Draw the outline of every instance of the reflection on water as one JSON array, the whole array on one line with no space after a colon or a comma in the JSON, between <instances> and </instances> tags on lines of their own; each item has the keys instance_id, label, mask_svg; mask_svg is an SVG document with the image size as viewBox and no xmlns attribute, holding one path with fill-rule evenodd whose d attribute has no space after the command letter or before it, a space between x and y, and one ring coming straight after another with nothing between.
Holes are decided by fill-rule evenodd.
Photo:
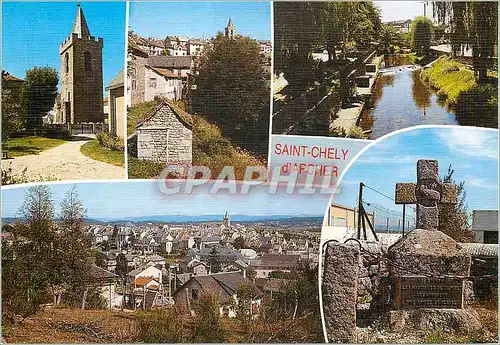
<instances>
[{"instance_id":1,"label":"reflection on water","mask_svg":"<svg viewBox=\"0 0 500 345\"><path fill-rule=\"evenodd\" d=\"M454 125L458 124L455 115L437 100L436 94L420 78L421 70L413 65L405 65L409 60L395 57L386 58L384 69L384 73L379 76L373 88L370 102L362 114L360 125L364 130L371 130L370 139L375 139L381 136L399 129L424 124Z\"/></svg>"}]
</instances>

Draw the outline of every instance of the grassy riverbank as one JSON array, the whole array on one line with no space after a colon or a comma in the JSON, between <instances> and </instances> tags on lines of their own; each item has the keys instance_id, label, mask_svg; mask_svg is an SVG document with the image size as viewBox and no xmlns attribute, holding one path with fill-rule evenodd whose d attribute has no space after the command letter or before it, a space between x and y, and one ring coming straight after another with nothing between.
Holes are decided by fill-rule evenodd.
<instances>
[{"instance_id":1,"label":"grassy riverbank","mask_svg":"<svg viewBox=\"0 0 500 345\"><path fill-rule=\"evenodd\" d=\"M436 90L439 98L442 101L455 112L457 119L461 125L467 125L497 128L498 124L497 114L498 112L498 98L497 75L490 74L490 81L484 85L478 85L473 70L467 66L449 57L442 57L430 67L424 70L421 75L423 81L428 82L431 87Z\"/></svg>"},{"instance_id":2,"label":"grassy riverbank","mask_svg":"<svg viewBox=\"0 0 500 345\"><path fill-rule=\"evenodd\" d=\"M431 67L424 70L421 75L423 80L430 83L430 86L438 91L438 96L443 99L446 99L449 105L453 106L457 104L460 94L469 90L477 86L476 79L473 71L466 66L448 57L443 57L434 62Z\"/></svg>"}]
</instances>

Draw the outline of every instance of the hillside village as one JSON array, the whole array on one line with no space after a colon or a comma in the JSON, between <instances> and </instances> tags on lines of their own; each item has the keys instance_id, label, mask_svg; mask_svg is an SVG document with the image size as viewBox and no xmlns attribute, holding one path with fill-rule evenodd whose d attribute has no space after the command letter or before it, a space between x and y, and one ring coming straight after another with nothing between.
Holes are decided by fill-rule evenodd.
<instances>
[{"instance_id":1,"label":"hillside village","mask_svg":"<svg viewBox=\"0 0 500 345\"><path fill-rule=\"evenodd\" d=\"M232 224L227 212L221 223L199 223L174 225L149 223L143 224L126 223L122 226L96 224L88 226L85 236L92 242L92 246L99 249L100 257L96 262L101 268L95 268L97 278L102 280L102 295L110 309L150 309L170 305L179 304L188 307L202 292L220 295L221 316L235 317L231 305L239 285L255 283L262 293L277 293L288 280L278 277L307 265L312 268L317 266L320 232L310 230L293 233L285 230L263 229L241 224ZM119 280L123 268L119 265L126 265L126 273L125 284ZM259 297L254 303L260 304ZM253 312L258 313L258 306Z\"/></svg>"},{"instance_id":2,"label":"hillside village","mask_svg":"<svg viewBox=\"0 0 500 345\"><path fill-rule=\"evenodd\" d=\"M159 97L174 101L185 99L187 91L185 87L189 84L191 88L196 88L190 82L199 66L200 60L204 53L213 47L213 38L190 38L179 36L167 36L163 39L149 37L145 38L133 31L129 31L128 36L128 104L132 106L142 102L147 102ZM272 43L268 40L258 40L262 64L270 78L271 72L271 65ZM224 30L224 36L230 38L243 36L236 34L234 23L230 18Z\"/></svg>"}]
</instances>

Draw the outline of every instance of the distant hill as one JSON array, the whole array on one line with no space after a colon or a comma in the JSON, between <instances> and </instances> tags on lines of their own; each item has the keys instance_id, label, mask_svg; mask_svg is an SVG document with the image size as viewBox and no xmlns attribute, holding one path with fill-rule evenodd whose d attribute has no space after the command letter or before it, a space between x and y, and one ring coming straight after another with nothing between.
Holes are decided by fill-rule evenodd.
<instances>
[{"instance_id":1,"label":"distant hill","mask_svg":"<svg viewBox=\"0 0 500 345\"><path fill-rule=\"evenodd\" d=\"M195 223L222 222L222 215L200 215L196 216L182 215L149 215L151 216L131 217L109 218L88 218L86 222L94 224L121 223L129 222L132 223ZM261 223L271 225L277 225L304 224L321 226L324 217L315 216L311 217L303 216L296 217L283 215L267 216L230 215L231 221L244 224L245 223ZM17 218L7 217L2 219L2 223L13 223Z\"/></svg>"}]
</instances>

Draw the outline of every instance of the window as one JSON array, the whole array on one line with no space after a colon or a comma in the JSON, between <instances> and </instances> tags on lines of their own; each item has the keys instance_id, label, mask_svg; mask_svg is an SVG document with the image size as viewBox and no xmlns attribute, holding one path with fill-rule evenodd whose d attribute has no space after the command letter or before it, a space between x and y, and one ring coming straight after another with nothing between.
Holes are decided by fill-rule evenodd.
<instances>
[{"instance_id":1,"label":"window","mask_svg":"<svg viewBox=\"0 0 500 345\"><path fill-rule=\"evenodd\" d=\"M136 80L132 80L132 86L131 84L132 90L136 90L137 88L137 84Z\"/></svg>"},{"instance_id":2,"label":"window","mask_svg":"<svg viewBox=\"0 0 500 345\"><path fill-rule=\"evenodd\" d=\"M85 52L84 55L84 66L85 72L91 72L92 70L92 64L91 60L92 58L90 52Z\"/></svg>"},{"instance_id":3,"label":"window","mask_svg":"<svg viewBox=\"0 0 500 345\"><path fill-rule=\"evenodd\" d=\"M329 226L335 226L335 218L336 217L332 216L331 215L330 220Z\"/></svg>"},{"instance_id":4,"label":"window","mask_svg":"<svg viewBox=\"0 0 500 345\"><path fill-rule=\"evenodd\" d=\"M69 53L67 52L65 53L64 62L64 69L65 73L69 73Z\"/></svg>"},{"instance_id":5,"label":"window","mask_svg":"<svg viewBox=\"0 0 500 345\"><path fill-rule=\"evenodd\" d=\"M149 83L149 87L154 88L158 87L157 86L157 79L155 78L150 78Z\"/></svg>"},{"instance_id":6,"label":"window","mask_svg":"<svg viewBox=\"0 0 500 345\"><path fill-rule=\"evenodd\" d=\"M342 227L346 227L346 218L342 217L337 217L337 222L336 226Z\"/></svg>"}]
</instances>

